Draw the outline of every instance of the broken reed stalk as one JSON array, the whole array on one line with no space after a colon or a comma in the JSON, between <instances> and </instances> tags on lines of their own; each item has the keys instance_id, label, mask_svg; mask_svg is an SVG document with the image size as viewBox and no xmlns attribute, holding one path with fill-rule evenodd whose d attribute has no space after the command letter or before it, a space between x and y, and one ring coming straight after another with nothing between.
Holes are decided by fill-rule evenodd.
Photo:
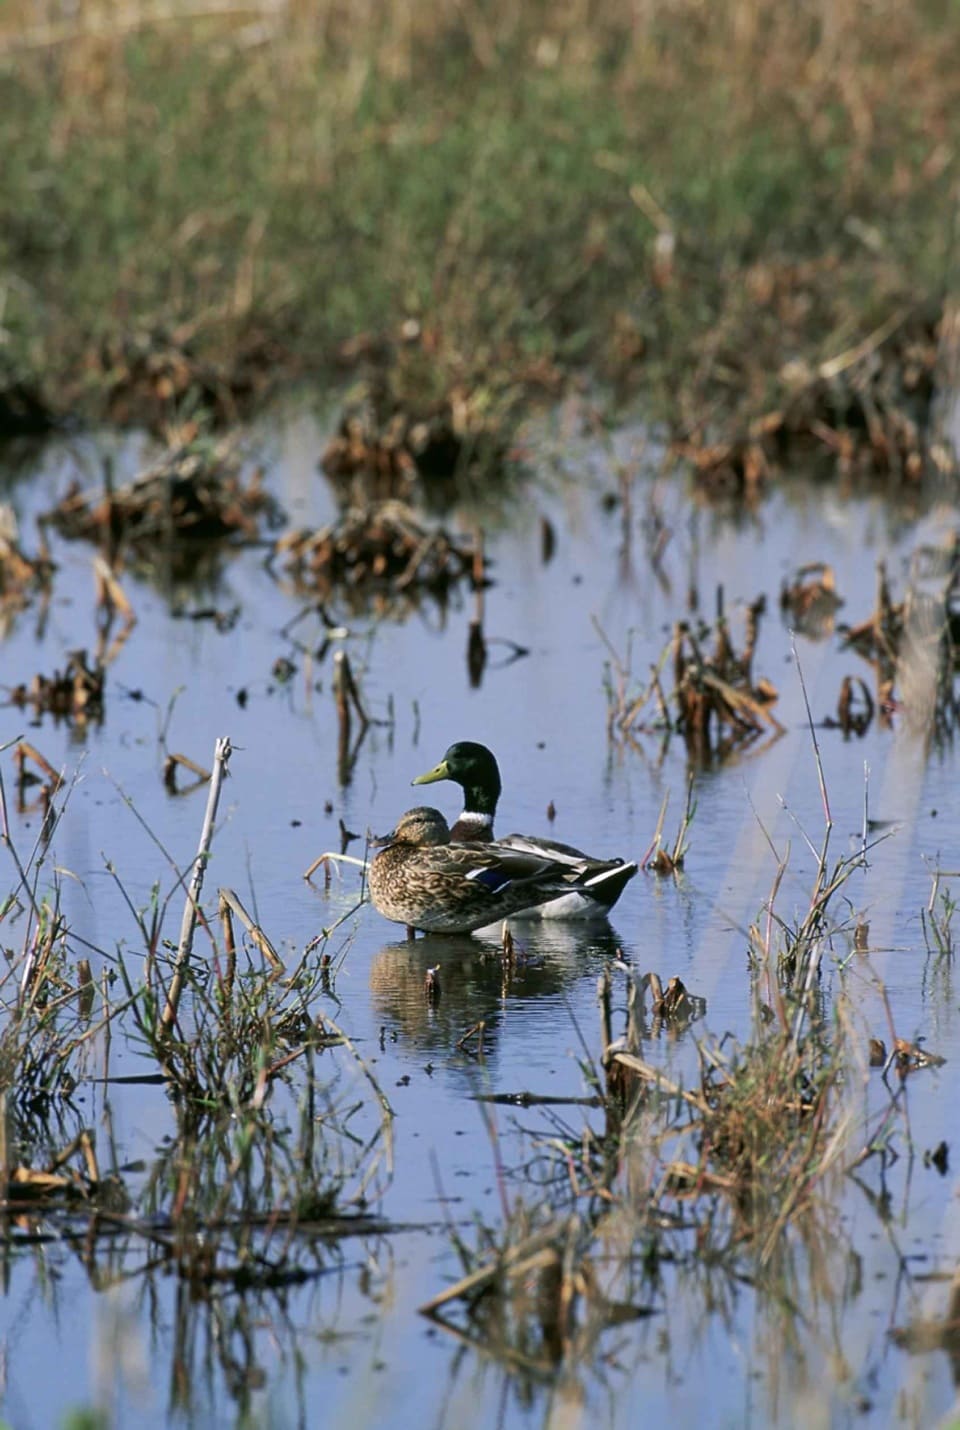
<instances>
[{"instance_id":1,"label":"broken reed stalk","mask_svg":"<svg viewBox=\"0 0 960 1430\"><path fill-rule=\"evenodd\" d=\"M176 1019L187 966L190 956L206 865L209 855L220 791L232 749L229 737L219 737L215 745L214 762L203 825L186 899L181 927L180 939L173 974L161 1020L161 1033L166 1037Z\"/></svg>"},{"instance_id":2,"label":"broken reed stalk","mask_svg":"<svg viewBox=\"0 0 960 1430\"><path fill-rule=\"evenodd\" d=\"M229 926L232 934L232 925L228 917L230 910L237 917L246 929L251 939L276 974L284 971L284 964L260 925L253 920L234 891L227 888L219 888L219 909L225 928Z\"/></svg>"}]
</instances>

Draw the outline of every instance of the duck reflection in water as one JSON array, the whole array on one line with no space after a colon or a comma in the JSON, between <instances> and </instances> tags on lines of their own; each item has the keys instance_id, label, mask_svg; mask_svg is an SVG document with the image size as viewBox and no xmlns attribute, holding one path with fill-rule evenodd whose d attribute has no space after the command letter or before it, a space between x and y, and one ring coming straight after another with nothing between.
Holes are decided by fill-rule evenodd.
<instances>
[{"instance_id":1,"label":"duck reflection in water","mask_svg":"<svg viewBox=\"0 0 960 1430\"><path fill-rule=\"evenodd\" d=\"M526 925L514 939L512 956L506 957L498 934L486 939L465 935L434 935L424 940L388 942L372 959L369 977L375 1012L389 1030L409 1045L452 1052L466 1032L484 1022L488 1054L490 1038L496 1041L508 1001L524 1004L540 1000L555 1000L569 992L578 981L594 975L620 955L621 941L609 925L587 931L570 925L537 923ZM436 968L441 990L438 997L427 996L427 975Z\"/></svg>"}]
</instances>

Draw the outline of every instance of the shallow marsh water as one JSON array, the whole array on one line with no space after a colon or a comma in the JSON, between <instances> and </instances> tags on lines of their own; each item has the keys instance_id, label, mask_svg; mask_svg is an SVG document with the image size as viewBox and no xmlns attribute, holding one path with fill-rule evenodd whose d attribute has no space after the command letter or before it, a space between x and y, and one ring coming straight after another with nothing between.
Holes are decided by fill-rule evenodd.
<instances>
[{"instance_id":1,"label":"shallow marsh water","mask_svg":"<svg viewBox=\"0 0 960 1430\"><path fill-rule=\"evenodd\" d=\"M774 490L753 513L723 514L691 501L680 480L655 477L658 454L639 430L622 430L602 444L582 436L572 414L561 414L528 437L536 480L503 506L481 511L494 582L485 599L490 660L479 688L470 687L466 658L470 597L392 621L345 615L349 653L370 713L393 721L369 729L346 785L339 783L330 658L307 658L323 634L314 616L289 626L304 604L251 549L227 559L215 584L171 596L129 576L124 581L139 622L109 668L104 724L81 731L10 708L0 712L1 740L26 732L51 763L77 776L53 844L71 933L98 948L139 945L109 860L135 907L174 881L155 840L185 868L195 851L206 794L171 797L162 784L161 726L169 746L208 766L219 734L235 743L206 889L235 887L290 965L311 938L354 903L359 881L349 868L328 890L301 877L318 853L339 847L338 824L381 832L424 793L409 786L457 738L481 739L498 753L504 780L499 829L546 830L548 803L557 810L551 833L597 853L638 857L649 846L663 794L670 792L667 831L677 827L688 773L683 743L639 735L631 746L607 740L602 631L641 683L693 598L710 619L720 584L738 644L747 603L768 596L754 670L776 684L784 732L694 775L696 810L685 871L678 879L635 878L605 927L517 925L529 963L506 988L496 947L479 940L407 940L366 906L333 936L334 987L318 1001L355 1040L394 1108L395 1172L376 1209L425 1229L346 1242L318 1279L274 1293L231 1297L227 1330L169 1277L141 1275L145 1251L122 1256L99 1283L74 1246L9 1250L0 1310L4 1416L17 1427L58 1424L72 1406L103 1405L114 1423L163 1424L541 1424L557 1415L606 1425L653 1424L932 1424L954 1401L950 1361L943 1350L910 1357L889 1339L891 1326L945 1313L949 1284L917 1278L954 1269L960 1248L955 1179L904 1155L881 1181L871 1162L840 1194L829 1296L802 1265L803 1315L778 1321L745 1283L710 1300L697 1277L667 1274L653 1317L607 1333L595 1355L542 1383L457 1344L415 1313L461 1271L443 1220L493 1222L524 1185L501 1177L525 1129L542 1125L533 1110L482 1110L477 1092L582 1095L584 1046L599 1054L596 977L618 950L640 970L678 976L707 1003L706 1018L681 1037L656 1039L644 1054L679 1079L692 1077L697 1036L749 1033L750 1007L746 928L759 914L776 872L767 836L792 856L777 905L785 919L805 911L815 864L797 826L819 845L823 815L800 683L777 600L781 583L806 561L830 561L850 624L871 614L879 556L901 594L911 552L953 530L952 509L901 510L881 494L848 497L796 478ZM896 827L845 887L852 914L870 921L870 963L832 954L822 970L827 1000L846 989L861 1031L890 1039L875 979L883 979L900 1037L925 1039L946 1064L914 1074L906 1093L917 1152L952 1139L960 1041L952 969L928 958L921 926L934 861L954 869L960 833L954 746L927 753L918 737L874 723L862 741L819 732L837 851L857 846L868 765L869 814ZM63 665L66 651L96 644L90 549L56 540L53 598L41 631L35 608L17 616L2 645L7 684ZM324 425L294 409L251 435L291 527L330 519L334 502L317 468ZM83 1120L124 1164L151 1163L172 1122L163 1088L99 1084L93 1077L75 1095ZM31 551L30 515L53 505L73 475L96 484L108 448L120 478L138 469L141 442L80 438L46 446L8 487ZM796 643L815 720L834 714L841 677L870 671L831 634ZM135 1047L113 1040L112 1076L154 1071ZM616 502L615 460L637 465L629 515ZM654 514L670 535L658 567L651 565L646 537ZM488 1028L483 1063L457 1045L479 1020ZM190 615L210 605L240 613L231 631ZM33 843L39 817L27 813L10 830L21 850ZM441 964L440 1005L426 1005L424 972ZM429 798L453 816L459 790L437 784ZM542 518L557 532L551 560L542 556ZM173 900L166 934L175 939L181 904ZM279 656L295 666L285 683L273 673ZM868 1076L851 1098L872 1105ZM343 1061L339 1081L363 1080Z\"/></svg>"}]
</instances>

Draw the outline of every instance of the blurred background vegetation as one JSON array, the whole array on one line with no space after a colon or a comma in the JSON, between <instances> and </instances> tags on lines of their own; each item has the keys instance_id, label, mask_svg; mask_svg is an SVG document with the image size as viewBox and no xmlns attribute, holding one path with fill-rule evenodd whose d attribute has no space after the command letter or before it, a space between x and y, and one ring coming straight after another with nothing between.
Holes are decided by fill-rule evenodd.
<instances>
[{"instance_id":1,"label":"blurred background vegetation","mask_svg":"<svg viewBox=\"0 0 960 1430\"><path fill-rule=\"evenodd\" d=\"M953 0L550 0L311 0L171 0L133 5L74 0L6 0L0 14L0 386L43 411L138 420L138 401L116 401L132 368L177 355L199 388L212 381L244 400L298 374L328 374L343 363L406 343L404 381L422 394L485 393L490 403L557 389L583 371L619 395L636 393L682 432L716 407L749 420L778 402L790 375L843 351L900 312L939 312L951 282L960 99L960 12Z\"/></svg>"}]
</instances>

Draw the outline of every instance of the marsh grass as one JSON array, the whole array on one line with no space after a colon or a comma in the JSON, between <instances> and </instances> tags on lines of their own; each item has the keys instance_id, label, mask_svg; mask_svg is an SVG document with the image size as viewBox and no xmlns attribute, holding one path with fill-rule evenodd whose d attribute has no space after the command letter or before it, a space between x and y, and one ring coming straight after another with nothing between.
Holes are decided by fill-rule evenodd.
<instances>
[{"instance_id":1,"label":"marsh grass","mask_svg":"<svg viewBox=\"0 0 960 1430\"><path fill-rule=\"evenodd\" d=\"M700 1044L700 1080L686 1089L616 1039L593 1067L588 1081L602 1096L601 1122L579 1126L552 1108L537 1127L524 1128L530 1156L504 1173L504 1212L501 1224L479 1226L474 1244L457 1237L465 1274L420 1309L451 1335L499 1360L522 1384L600 1376L623 1356L625 1327L653 1316L657 1326L682 1286L695 1326L733 1306L748 1285L790 1336L799 1334L805 1291L812 1284L836 1296L836 1257L843 1253L834 1218L852 1128L843 1093L851 1072L843 1051L843 1028L821 1029L797 1048L790 1029L758 1020L752 1038L741 1045Z\"/></svg>"},{"instance_id":2,"label":"marsh grass","mask_svg":"<svg viewBox=\"0 0 960 1430\"><path fill-rule=\"evenodd\" d=\"M765 600L762 596L746 607L743 642L739 650L734 646L730 621L725 612L723 590L717 590L718 617L711 625L701 619L696 626L685 620L675 622L673 636L650 673L649 682L639 688L632 667L630 646L623 657L616 651L595 619L594 625L609 654L604 672L608 739L627 745L635 743L639 734L660 734L665 746L673 734L683 739L692 760L698 762L723 761L765 736L772 741L785 732L772 709L780 694L766 677L754 677L753 662ZM683 828L676 847L682 848Z\"/></svg>"},{"instance_id":3,"label":"marsh grass","mask_svg":"<svg viewBox=\"0 0 960 1430\"><path fill-rule=\"evenodd\" d=\"M202 882L196 877L207 861L216 805L212 780L202 843L192 870L182 873L168 856L173 879L166 895L157 883L145 909L138 909L113 869L141 944L93 951L72 933L63 911L61 872L46 869L48 842L66 813L70 785L58 787L40 842L22 859L10 831L0 777L5 848L15 872L0 924L7 937L20 923L20 946L5 945L6 967L0 989L0 1104L3 1113L0 1255L15 1255L43 1245L53 1229L69 1242L83 1235L91 1266L120 1279L166 1267L214 1314L228 1289L271 1293L334 1270L343 1260L336 1248L339 1237L382 1234L390 1227L371 1211L392 1176L392 1110L348 1034L311 1003L330 976L319 952L286 971L262 930L247 919L239 937L231 921L243 906L228 890L221 899L222 944L200 902ZM113 1143L109 1100L117 1082L160 1086L169 1108L169 1130L146 1169L125 1164ZM104 1114L96 1129L87 1124L73 1093L92 1084L103 1089ZM116 1077L112 1054L118 1042L141 1055L141 1072ZM179 945L163 936L168 913L185 898ZM194 928L200 928L207 947L194 948ZM214 770L226 763L218 741Z\"/></svg>"},{"instance_id":4,"label":"marsh grass","mask_svg":"<svg viewBox=\"0 0 960 1430\"><path fill-rule=\"evenodd\" d=\"M3 368L9 393L39 394L51 409L112 410L118 419L170 420L201 405L225 417L281 375L359 361L387 371L397 400L432 404L462 393L469 402L512 410L516 392L555 391L558 378L585 364L628 390L639 383L678 433L701 441L715 424L746 432L752 418L782 409L798 372L834 374L901 310L938 310L952 271L959 28L940 5L785 7L761 0L728 0L707 10L686 0L661 0L640 10L620 0L593 6L426 5L374 7L356 0L216 7L117 7L15 2L0 23L0 138L6 158L2 196Z\"/></svg>"},{"instance_id":5,"label":"marsh grass","mask_svg":"<svg viewBox=\"0 0 960 1430\"><path fill-rule=\"evenodd\" d=\"M931 893L926 908L920 910L925 943L929 954L933 955L937 963L951 963L955 955L956 937L953 925L958 905L949 881L958 876L956 871L941 870L939 864L931 874Z\"/></svg>"},{"instance_id":6,"label":"marsh grass","mask_svg":"<svg viewBox=\"0 0 960 1430\"><path fill-rule=\"evenodd\" d=\"M795 926L775 910L787 862L780 858L758 956L750 1034L742 1039L702 1037L696 1042L697 1074L684 1084L657 1065L657 1039L670 1020L646 1025L643 994L661 983L651 975L608 969L599 981L600 1053L579 1029L584 1077L601 1110L578 1126L558 1107L545 1112L539 1125L521 1128L530 1155L503 1173L503 1222L480 1227L473 1248L458 1240L464 1276L421 1309L451 1334L496 1356L519 1377L575 1379L616 1358L614 1334L630 1321L669 1314L669 1301L683 1290L694 1326L729 1312L748 1286L762 1304L771 1342L801 1338L810 1297L832 1303L840 1293L837 1270L846 1255L837 1210L848 1174L884 1152L897 1126L909 1133L900 1086L889 1085L868 1113L864 1091L869 1062L866 1039L844 990L829 1005L822 990L823 955L845 939L846 920L834 917L845 887L870 850L865 844L849 860L830 859L832 822L812 723L815 759L824 797L824 833L819 849L809 844L817 862L807 913ZM499 1137L494 1156L499 1169L505 1164ZM855 976L870 976L862 961Z\"/></svg>"}]
</instances>

